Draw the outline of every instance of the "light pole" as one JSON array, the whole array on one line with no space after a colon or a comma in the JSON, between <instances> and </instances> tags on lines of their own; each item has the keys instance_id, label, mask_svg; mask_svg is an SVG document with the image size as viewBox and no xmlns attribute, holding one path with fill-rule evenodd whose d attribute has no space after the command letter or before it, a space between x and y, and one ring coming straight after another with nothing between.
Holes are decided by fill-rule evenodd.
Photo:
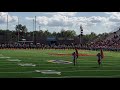
<instances>
[{"instance_id":1,"label":"light pole","mask_svg":"<svg viewBox=\"0 0 120 90\"><path fill-rule=\"evenodd\" d=\"M36 30L36 15L35 17L35 32Z\"/></svg>"},{"instance_id":2,"label":"light pole","mask_svg":"<svg viewBox=\"0 0 120 90\"><path fill-rule=\"evenodd\" d=\"M0 15L1 17L2 19L2 15ZM2 28L1 27L1 29L2 29Z\"/></svg>"},{"instance_id":3,"label":"light pole","mask_svg":"<svg viewBox=\"0 0 120 90\"><path fill-rule=\"evenodd\" d=\"M82 48L82 43L84 42L82 42L83 30L82 25L80 25L80 33L81 31L80 36L80 42Z\"/></svg>"},{"instance_id":4,"label":"light pole","mask_svg":"<svg viewBox=\"0 0 120 90\"><path fill-rule=\"evenodd\" d=\"M33 43L34 41L34 18L33 20Z\"/></svg>"},{"instance_id":5,"label":"light pole","mask_svg":"<svg viewBox=\"0 0 120 90\"><path fill-rule=\"evenodd\" d=\"M19 16L18 18L18 26L19 24Z\"/></svg>"},{"instance_id":6,"label":"light pole","mask_svg":"<svg viewBox=\"0 0 120 90\"><path fill-rule=\"evenodd\" d=\"M8 13L7 15L7 24L6 35L6 45L7 43L7 36L8 24Z\"/></svg>"},{"instance_id":7,"label":"light pole","mask_svg":"<svg viewBox=\"0 0 120 90\"><path fill-rule=\"evenodd\" d=\"M35 17L35 45L36 43L36 15Z\"/></svg>"},{"instance_id":8,"label":"light pole","mask_svg":"<svg viewBox=\"0 0 120 90\"><path fill-rule=\"evenodd\" d=\"M42 26L39 26L39 30L40 32L40 27Z\"/></svg>"},{"instance_id":9,"label":"light pole","mask_svg":"<svg viewBox=\"0 0 120 90\"><path fill-rule=\"evenodd\" d=\"M19 30L20 32L19 27L19 17L18 20L18 43L19 41Z\"/></svg>"},{"instance_id":10,"label":"light pole","mask_svg":"<svg viewBox=\"0 0 120 90\"><path fill-rule=\"evenodd\" d=\"M8 29L8 14L7 16L7 31Z\"/></svg>"}]
</instances>

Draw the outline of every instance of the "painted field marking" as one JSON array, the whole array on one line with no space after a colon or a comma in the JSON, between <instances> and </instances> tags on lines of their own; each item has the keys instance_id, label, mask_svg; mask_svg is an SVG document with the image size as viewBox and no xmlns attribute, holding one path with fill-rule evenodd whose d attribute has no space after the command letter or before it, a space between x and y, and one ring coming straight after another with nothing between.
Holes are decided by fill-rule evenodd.
<instances>
[{"instance_id":1,"label":"painted field marking","mask_svg":"<svg viewBox=\"0 0 120 90\"><path fill-rule=\"evenodd\" d=\"M37 66L35 64L29 63L20 63L17 65L24 66Z\"/></svg>"},{"instance_id":2,"label":"painted field marking","mask_svg":"<svg viewBox=\"0 0 120 90\"><path fill-rule=\"evenodd\" d=\"M35 70L35 72L39 72L43 74L56 74L61 75L61 72L60 72L53 70Z\"/></svg>"},{"instance_id":3,"label":"painted field marking","mask_svg":"<svg viewBox=\"0 0 120 90\"><path fill-rule=\"evenodd\" d=\"M71 64L73 62L62 60L48 60L48 62L61 64Z\"/></svg>"},{"instance_id":4,"label":"painted field marking","mask_svg":"<svg viewBox=\"0 0 120 90\"><path fill-rule=\"evenodd\" d=\"M16 59L6 59L9 61L16 61L20 62L22 60Z\"/></svg>"},{"instance_id":5,"label":"painted field marking","mask_svg":"<svg viewBox=\"0 0 120 90\"><path fill-rule=\"evenodd\" d=\"M12 58L10 57L0 57L1 58Z\"/></svg>"}]
</instances>

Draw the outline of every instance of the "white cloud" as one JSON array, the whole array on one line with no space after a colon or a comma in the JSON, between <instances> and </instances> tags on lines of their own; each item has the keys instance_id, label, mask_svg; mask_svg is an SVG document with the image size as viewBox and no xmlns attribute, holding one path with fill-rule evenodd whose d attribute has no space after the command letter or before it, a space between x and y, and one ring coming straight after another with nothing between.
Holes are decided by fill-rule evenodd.
<instances>
[{"instance_id":1,"label":"white cloud","mask_svg":"<svg viewBox=\"0 0 120 90\"><path fill-rule=\"evenodd\" d=\"M41 25L46 26L47 25L48 26L52 26L50 27L55 26L70 26L74 23L66 16L60 15L53 15L52 17L40 16L36 17L36 22ZM33 18L29 17L24 18L28 20L33 20Z\"/></svg>"},{"instance_id":2,"label":"white cloud","mask_svg":"<svg viewBox=\"0 0 120 90\"><path fill-rule=\"evenodd\" d=\"M73 23L67 16L59 15L54 15L53 17L49 18L48 25L49 26L72 26L73 24Z\"/></svg>"},{"instance_id":3,"label":"white cloud","mask_svg":"<svg viewBox=\"0 0 120 90\"><path fill-rule=\"evenodd\" d=\"M61 13L59 14L53 15L49 17L45 16L40 16L36 17L36 19L37 23L41 25L42 26L47 26L52 28L59 27L59 28L60 29L56 31L62 30L60 28L69 29L74 29L78 34L79 32L79 27L82 23L83 29L84 27L84 32L86 33L90 33L92 30L92 28L96 27L97 23L98 25L99 23L104 25L104 23L106 23L108 19L109 18L97 16L87 17L79 17L71 16L71 17L63 15ZM33 18L31 17L26 17L27 20L33 20ZM98 31L96 30L95 30L96 32Z\"/></svg>"},{"instance_id":4,"label":"white cloud","mask_svg":"<svg viewBox=\"0 0 120 90\"><path fill-rule=\"evenodd\" d=\"M82 16L76 16L75 17L76 13L68 12L56 12L52 13L54 12L50 13L52 12L48 13L50 12L46 13L47 14L52 14L49 16L37 16L37 23L41 25L42 26L47 26L52 28L57 27L62 27L76 30L76 32L79 32L79 26L82 24L84 28L84 32L88 33L89 31L89 33L93 31L97 32L97 33L101 31L102 32L107 32L106 30L110 31L111 30L116 27L117 27L118 24L120 24L119 22L120 20L120 13L116 12L106 12L104 13L108 15L107 17L105 16L92 16L88 17ZM33 18L31 17L26 17L27 20L33 20ZM93 30L94 29L96 30Z\"/></svg>"},{"instance_id":5,"label":"white cloud","mask_svg":"<svg viewBox=\"0 0 120 90\"><path fill-rule=\"evenodd\" d=\"M120 12L106 12L104 13L110 15L108 18L110 22L120 22Z\"/></svg>"},{"instance_id":6,"label":"white cloud","mask_svg":"<svg viewBox=\"0 0 120 90\"><path fill-rule=\"evenodd\" d=\"M62 15L67 16L74 16L78 13L76 12L58 12L56 13Z\"/></svg>"},{"instance_id":7,"label":"white cloud","mask_svg":"<svg viewBox=\"0 0 120 90\"><path fill-rule=\"evenodd\" d=\"M12 16L10 15L6 12L0 12L0 23L2 24L7 22L7 14L8 16L8 22L12 22L17 21L17 16Z\"/></svg>"},{"instance_id":8,"label":"white cloud","mask_svg":"<svg viewBox=\"0 0 120 90\"><path fill-rule=\"evenodd\" d=\"M112 16L119 17L120 17L120 12L105 12L105 14L108 14Z\"/></svg>"},{"instance_id":9,"label":"white cloud","mask_svg":"<svg viewBox=\"0 0 120 90\"><path fill-rule=\"evenodd\" d=\"M38 23L38 24L43 25L47 25L48 24L48 20L49 18L45 16L39 16L41 17L37 17L36 20Z\"/></svg>"},{"instance_id":10,"label":"white cloud","mask_svg":"<svg viewBox=\"0 0 120 90\"><path fill-rule=\"evenodd\" d=\"M106 19L105 17L95 16L93 16L89 18L90 22L95 23L100 23L107 20Z\"/></svg>"},{"instance_id":11,"label":"white cloud","mask_svg":"<svg viewBox=\"0 0 120 90\"><path fill-rule=\"evenodd\" d=\"M74 16L78 13L76 12L47 12L44 14L53 15L57 15L70 16Z\"/></svg>"},{"instance_id":12,"label":"white cloud","mask_svg":"<svg viewBox=\"0 0 120 90\"><path fill-rule=\"evenodd\" d=\"M29 17L25 17L26 20L33 20L34 18Z\"/></svg>"},{"instance_id":13,"label":"white cloud","mask_svg":"<svg viewBox=\"0 0 120 90\"><path fill-rule=\"evenodd\" d=\"M118 29L119 26L120 28L120 12L105 12L105 14L109 16L105 17L108 19L106 21L103 25L108 32L115 31L119 30Z\"/></svg>"},{"instance_id":14,"label":"white cloud","mask_svg":"<svg viewBox=\"0 0 120 90\"><path fill-rule=\"evenodd\" d=\"M110 16L109 19L109 21L114 22L120 22L120 18L118 18L114 16Z\"/></svg>"},{"instance_id":15,"label":"white cloud","mask_svg":"<svg viewBox=\"0 0 120 90\"><path fill-rule=\"evenodd\" d=\"M42 16L38 16L36 17L37 25L40 25L42 28L41 29L45 28L44 31L46 28L52 32L52 31L56 31L59 32L62 28L66 29L70 29L72 30L74 29L78 34L80 33L79 29L81 24L82 24L84 31L84 33L97 32L97 33L104 32L108 32L113 30L118 27L119 27L120 23L120 12L102 12L106 15L102 16L97 16L99 15L95 16L96 15L91 16L87 15L89 16L84 15L86 16L77 16L81 14L77 12L40 12L40 15ZM9 23L9 27L10 27L14 28L15 27L11 25L15 22L16 24L17 18L18 20L17 16L13 16L9 14L11 13L4 12L0 12L0 24L2 25L4 24L4 28L6 28L7 16L8 14L8 22L12 22L13 23ZM28 16L24 18L28 21L23 22L25 25L29 24L29 29L31 29L32 25L32 23L31 23L34 18L35 17L31 17ZM31 21L30 23L28 22L30 20ZM3 26L1 26L2 27L3 29Z\"/></svg>"}]
</instances>

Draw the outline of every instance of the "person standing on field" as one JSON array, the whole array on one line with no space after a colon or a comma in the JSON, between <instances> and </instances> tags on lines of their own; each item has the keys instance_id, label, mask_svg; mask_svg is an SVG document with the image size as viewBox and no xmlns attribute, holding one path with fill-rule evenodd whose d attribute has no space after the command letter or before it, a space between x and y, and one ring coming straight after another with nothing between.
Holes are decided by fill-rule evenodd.
<instances>
[{"instance_id":1,"label":"person standing on field","mask_svg":"<svg viewBox=\"0 0 120 90\"><path fill-rule=\"evenodd\" d=\"M72 53L74 66L76 65L76 53L74 52Z\"/></svg>"},{"instance_id":2,"label":"person standing on field","mask_svg":"<svg viewBox=\"0 0 120 90\"><path fill-rule=\"evenodd\" d=\"M99 52L96 56L98 57L98 64L100 67L102 60L102 56Z\"/></svg>"}]
</instances>

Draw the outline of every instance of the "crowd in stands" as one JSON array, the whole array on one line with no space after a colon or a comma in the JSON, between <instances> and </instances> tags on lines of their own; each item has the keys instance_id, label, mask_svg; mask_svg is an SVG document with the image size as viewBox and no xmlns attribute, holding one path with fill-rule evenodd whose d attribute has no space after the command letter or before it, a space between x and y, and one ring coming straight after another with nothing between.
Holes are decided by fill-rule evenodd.
<instances>
[{"instance_id":1,"label":"crowd in stands","mask_svg":"<svg viewBox=\"0 0 120 90\"><path fill-rule=\"evenodd\" d=\"M69 49L74 49L75 47L79 49L88 49L88 46L87 45L83 45L82 48L80 44L79 45L69 44L71 45L66 44L68 45L62 44L57 45L53 44L50 45L46 44L22 44L18 43L20 44L0 44L0 49L64 49L62 50Z\"/></svg>"},{"instance_id":2,"label":"crowd in stands","mask_svg":"<svg viewBox=\"0 0 120 90\"><path fill-rule=\"evenodd\" d=\"M75 47L79 49L92 50L99 50L101 48L105 49L103 50L114 51L120 51L120 35L113 35L115 36L111 38L106 40L99 40L95 42L93 42L89 44L82 45L80 44L76 45L72 44L67 45L63 44L56 45L54 44L49 45L47 44L39 44L41 43L37 44L32 44L34 43L30 44L32 43L28 44L24 44L26 43L22 44L24 43L10 44L0 44L0 49L7 49L5 48L10 49L64 49L62 50L69 49L74 49Z\"/></svg>"},{"instance_id":3,"label":"crowd in stands","mask_svg":"<svg viewBox=\"0 0 120 90\"><path fill-rule=\"evenodd\" d=\"M101 47L105 50L119 51L120 51L120 35L113 35L115 36L111 38L106 40L99 40L90 44L90 48L97 49Z\"/></svg>"}]
</instances>

